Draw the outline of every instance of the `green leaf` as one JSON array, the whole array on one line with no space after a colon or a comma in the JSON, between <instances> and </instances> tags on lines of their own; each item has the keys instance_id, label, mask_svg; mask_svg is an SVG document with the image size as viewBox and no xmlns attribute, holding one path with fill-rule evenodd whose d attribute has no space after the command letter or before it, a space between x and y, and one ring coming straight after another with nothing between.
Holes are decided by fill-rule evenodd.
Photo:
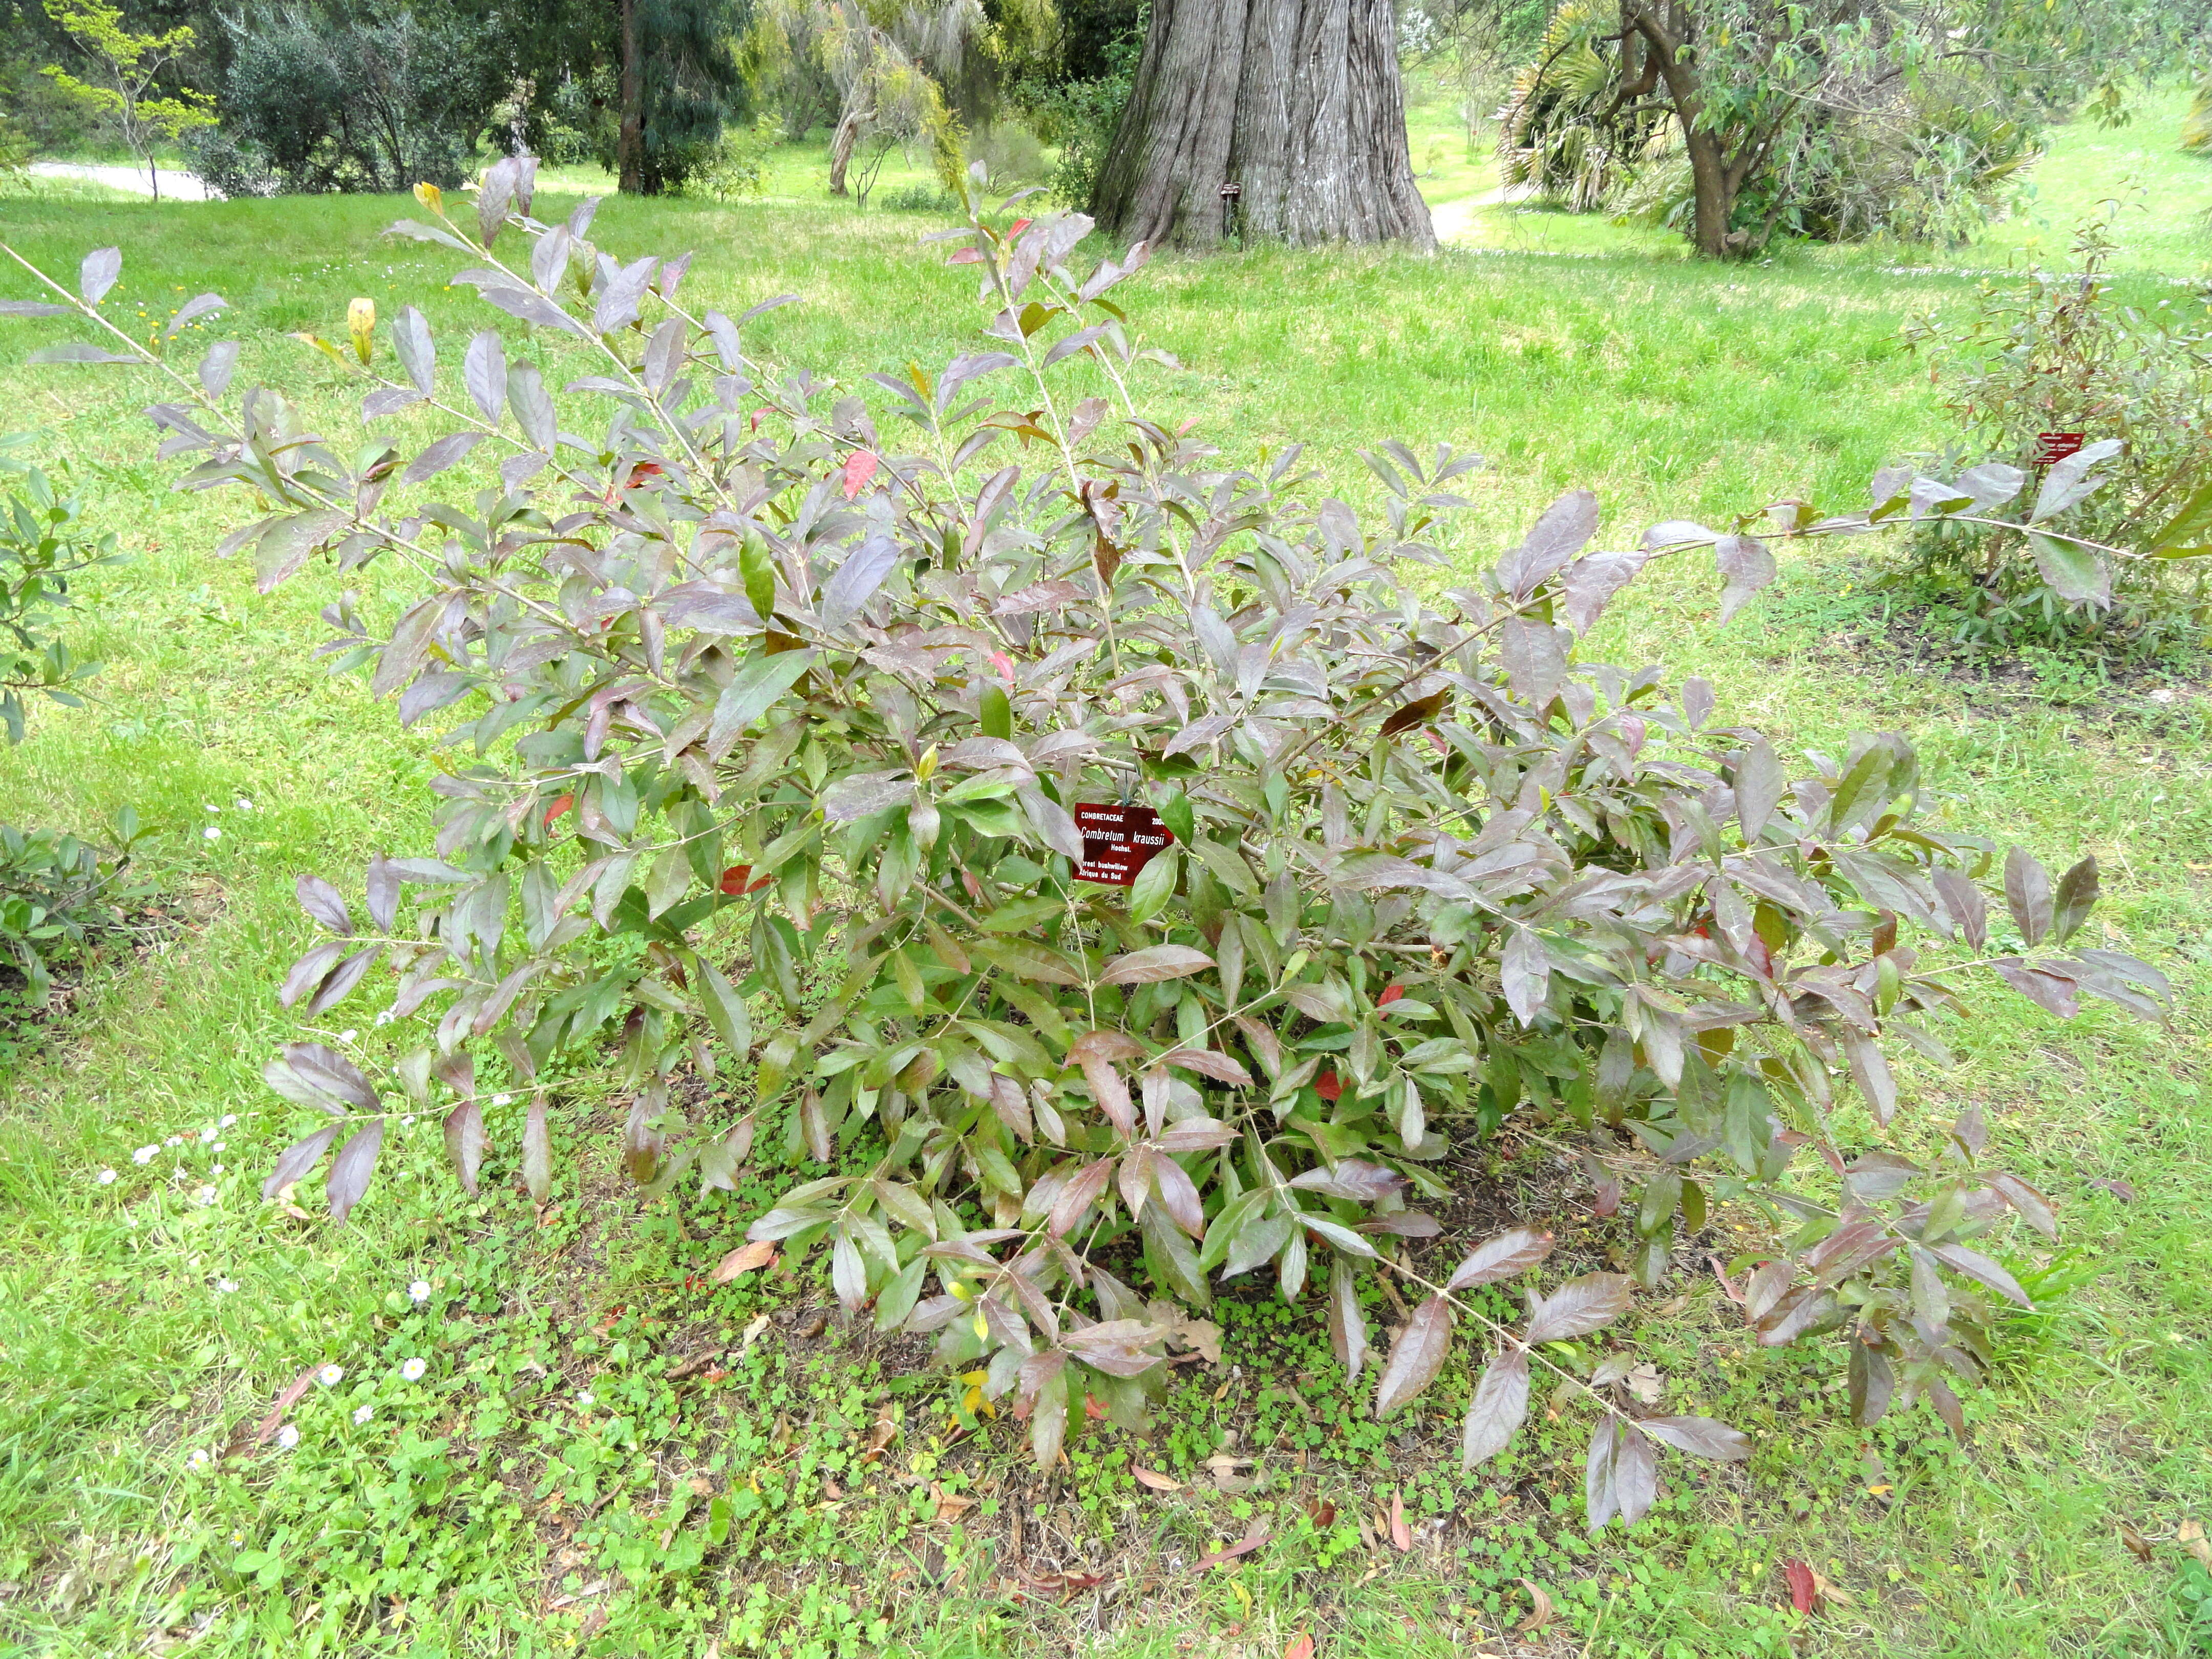
<instances>
[{"instance_id":1,"label":"green leaf","mask_svg":"<svg viewBox=\"0 0 2212 1659\"><path fill-rule=\"evenodd\" d=\"M1179 880L1181 854L1172 848L1158 852L1140 868L1131 887L1128 908L1132 919L1142 922L1158 914L1174 895Z\"/></svg>"},{"instance_id":2,"label":"green leaf","mask_svg":"<svg viewBox=\"0 0 2212 1659\"><path fill-rule=\"evenodd\" d=\"M1155 808L1160 818L1178 842L1187 846L1192 842L1196 834L1194 812L1188 797L1182 788L1171 787L1153 795Z\"/></svg>"},{"instance_id":3,"label":"green leaf","mask_svg":"<svg viewBox=\"0 0 2212 1659\"><path fill-rule=\"evenodd\" d=\"M703 957L694 955L692 961L702 1005L712 1026L733 1060L742 1060L750 1051L751 1040L749 1012L745 1001L723 974Z\"/></svg>"},{"instance_id":4,"label":"green leaf","mask_svg":"<svg viewBox=\"0 0 2212 1659\"><path fill-rule=\"evenodd\" d=\"M2087 547L2032 531L2027 537L2039 572L2046 584L2063 599L2070 603L2086 602L2100 608L2112 604L2111 575L2101 559Z\"/></svg>"},{"instance_id":5,"label":"green leaf","mask_svg":"<svg viewBox=\"0 0 2212 1659\"><path fill-rule=\"evenodd\" d=\"M986 687L981 697L980 718L983 732L987 736L1010 740L1012 736L1012 717L1011 705L1005 690L1000 685L993 684Z\"/></svg>"},{"instance_id":6,"label":"green leaf","mask_svg":"<svg viewBox=\"0 0 2212 1659\"><path fill-rule=\"evenodd\" d=\"M707 749L716 759L727 753L740 734L773 704L808 670L817 654L811 647L795 651L758 653L748 657L717 700L707 737Z\"/></svg>"}]
</instances>

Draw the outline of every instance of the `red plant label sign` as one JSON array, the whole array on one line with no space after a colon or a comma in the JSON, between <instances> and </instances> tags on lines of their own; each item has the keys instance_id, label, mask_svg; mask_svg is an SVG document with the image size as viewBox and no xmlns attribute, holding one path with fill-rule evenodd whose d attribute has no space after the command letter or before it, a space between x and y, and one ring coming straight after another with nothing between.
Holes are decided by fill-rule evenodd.
<instances>
[{"instance_id":1,"label":"red plant label sign","mask_svg":"<svg viewBox=\"0 0 2212 1659\"><path fill-rule=\"evenodd\" d=\"M2036 444L2036 459L2038 465L2049 466L2070 457L2084 447L2086 435L2083 432L2045 432L2038 434Z\"/></svg>"},{"instance_id":2,"label":"red plant label sign","mask_svg":"<svg viewBox=\"0 0 2212 1659\"><path fill-rule=\"evenodd\" d=\"M1172 840L1155 811L1141 805L1078 804L1073 815L1083 840L1083 859L1075 872L1077 879L1129 887L1145 865Z\"/></svg>"}]
</instances>

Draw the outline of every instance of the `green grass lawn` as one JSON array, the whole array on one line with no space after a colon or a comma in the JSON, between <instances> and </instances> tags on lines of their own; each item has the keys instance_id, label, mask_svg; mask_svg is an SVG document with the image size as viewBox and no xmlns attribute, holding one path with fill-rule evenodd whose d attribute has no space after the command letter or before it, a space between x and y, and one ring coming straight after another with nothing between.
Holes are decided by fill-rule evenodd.
<instances>
[{"instance_id":1,"label":"green grass lawn","mask_svg":"<svg viewBox=\"0 0 2212 1659\"><path fill-rule=\"evenodd\" d=\"M1954 821L2053 857L2094 850L2107 871L2104 939L2165 967L2181 998L2166 1030L2090 1013L2063 1025L1986 991L1954 1071L1910 1075L1903 1149L1926 1152L1959 1105L1980 1104L2000 1154L2060 1203L2067 1253L2008 1248L2055 1295L2008 1328L1999 1376L1966 1401L1974 1443L1959 1448L1923 1410L1851 1429L1838 1352L1750 1346L1695 1250L1626 1340L1667 1376L1670 1401L1736 1421L1760 1446L1741 1472L1686 1471L1635 1532L1582 1536L1578 1425L1571 1409L1475 1478L1458 1472L1452 1378L1433 1407L1378 1426L1345 1394L1316 1315L1229 1301L1222 1363L1183 1371L1147 1444L1093 1427L1049 1484L1028 1469L1012 1425L966 1425L922 1346L825 1326L820 1273L698 1285L782 1180L771 1168L733 1194L645 1203L613 1174L605 1080L578 1079L556 1121L557 1190L544 1218L498 1183L464 1200L428 1119L400 1133L370 1198L343 1227L263 1204L258 1185L289 1121L258 1071L304 1024L275 1006L276 980L308 937L293 880L428 845L432 743L308 658L343 579L318 567L266 599L212 550L238 504L168 492L138 410L155 393L134 372L26 366L58 325L9 323L0 342L8 412L135 556L91 581L83 645L108 661L94 708L40 712L28 744L0 755L0 817L92 830L125 801L154 826L182 925L90 978L46 1046L0 1083L0 1652L280 1654L1278 1655L1303 1630L1334 1655L2174 1655L2212 1650L2185 1629L2183 1522L2210 1511L2211 1056L2212 720L2202 686L1925 678L1883 645L1881 553L1844 544L1790 563L1779 589L1723 629L1709 583L1662 579L1631 592L1589 650L1713 679L1724 714L1827 751L1857 728L1911 732ZM1945 439L1937 392L1894 337L1910 310L1961 304L1977 277L1805 258L1717 270L1630 247L1572 262L1505 249L1422 258L1373 252L1164 260L1127 292L1139 329L1182 365L1150 371L1148 405L1248 457L1297 440L1347 497L1367 500L1356 447L1386 436L1481 450L1465 556L1495 552L1563 487L1597 489L1616 544L1658 516L1713 517L1790 495L1851 505L1878 465ZM407 204L349 199L169 206L51 196L0 204L0 234L52 269L109 241L125 253L112 313L157 319L203 287L226 293L251 376L293 386L326 433L356 430L347 389L289 331L340 336L349 296L422 304L447 341L490 315L447 279L459 258L376 235ZM811 202L803 154L763 204L608 202L594 234L616 251L698 249L690 291L726 308L799 291L752 343L843 380L975 348L972 282L915 246L930 218ZM1509 1138L1467 1162L1468 1195L1561 1225L1593 1256L1618 1243L1545 1152ZM217 1457L307 1367L343 1370L295 1411L300 1444ZM1782 1568L1805 1559L1840 1593L1810 1620L1790 1610ZM1271 1541L1222 1570L1193 1564L1260 1516ZM322 1036L379 1051L363 998ZM1397 1496L1416 1528L1401 1554L1370 1519ZM1436 169L1464 198L1480 183L1462 140ZM1136 1462L1182 1483L1168 1493L1137 1483Z\"/></svg>"}]
</instances>

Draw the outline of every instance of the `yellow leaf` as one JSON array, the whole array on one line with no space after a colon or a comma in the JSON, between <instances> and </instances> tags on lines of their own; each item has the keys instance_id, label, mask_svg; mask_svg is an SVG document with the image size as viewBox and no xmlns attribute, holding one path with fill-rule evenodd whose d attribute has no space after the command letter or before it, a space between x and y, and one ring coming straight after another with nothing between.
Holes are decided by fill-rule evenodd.
<instances>
[{"instance_id":1,"label":"yellow leaf","mask_svg":"<svg viewBox=\"0 0 2212 1659\"><path fill-rule=\"evenodd\" d=\"M370 363L372 357L376 309L373 298L357 297L350 301L348 309L348 327L356 353L363 367Z\"/></svg>"},{"instance_id":2,"label":"yellow leaf","mask_svg":"<svg viewBox=\"0 0 2212 1659\"><path fill-rule=\"evenodd\" d=\"M437 185L426 181L418 183L415 187L414 193L418 202L434 214L442 215L442 193Z\"/></svg>"}]
</instances>

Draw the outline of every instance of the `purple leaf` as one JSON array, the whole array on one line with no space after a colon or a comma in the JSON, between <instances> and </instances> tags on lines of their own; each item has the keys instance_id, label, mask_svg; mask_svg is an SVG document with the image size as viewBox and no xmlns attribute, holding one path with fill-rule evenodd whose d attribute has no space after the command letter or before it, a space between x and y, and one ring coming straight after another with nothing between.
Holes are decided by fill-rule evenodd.
<instances>
[{"instance_id":1,"label":"purple leaf","mask_svg":"<svg viewBox=\"0 0 2212 1659\"><path fill-rule=\"evenodd\" d=\"M1525 1418L1529 1392L1529 1372L1527 1352L1516 1346L1498 1354L1486 1368L1475 1387L1462 1433L1462 1467L1474 1469L1504 1449Z\"/></svg>"},{"instance_id":2,"label":"purple leaf","mask_svg":"<svg viewBox=\"0 0 2212 1659\"><path fill-rule=\"evenodd\" d=\"M1419 1395L1434 1381L1449 1352L1451 1336L1449 1308L1443 1295L1426 1297L1414 1310L1395 1341L1379 1382L1374 1409L1379 1419Z\"/></svg>"}]
</instances>

